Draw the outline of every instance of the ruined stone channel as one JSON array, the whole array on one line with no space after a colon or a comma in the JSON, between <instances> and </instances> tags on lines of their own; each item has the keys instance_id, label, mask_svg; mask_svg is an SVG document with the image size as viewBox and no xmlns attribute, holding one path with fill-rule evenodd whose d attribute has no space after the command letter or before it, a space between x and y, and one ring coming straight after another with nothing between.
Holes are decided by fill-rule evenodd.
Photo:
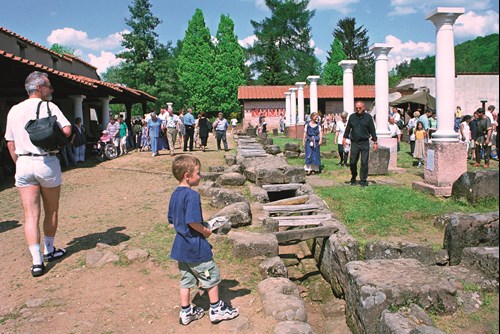
<instances>
[{"instance_id":1,"label":"ruined stone channel","mask_svg":"<svg viewBox=\"0 0 500 334\"><path fill-rule=\"evenodd\" d=\"M473 284L485 291L498 291L499 271L498 230L498 212L479 215L452 214L437 221L444 227L446 237L442 250L435 250L430 247L407 243L369 243L362 252L358 243L307 183L303 169L298 166L291 166L271 139L240 135L235 137L238 144L237 155L226 155L227 166L213 168L205 177L206 181L200 188L200 194L210 197L212 205L223 208L214 217L226 216L228 223L218 231L227 236L237 257L261 259L260 270L263 279L257 286L264 314L276 320L275 334L294 333L443 333L435 327L427 312L437 314L451 314L468 305L476 306L481 303L479 295L464 290L464 284ZM246 196L230 187L247 185L250 195L255 201L250 204ZM252 232L237 229L246 225L252 225ZM292 144L286 151L293 152Z\"/></svg>"}]
</instances>

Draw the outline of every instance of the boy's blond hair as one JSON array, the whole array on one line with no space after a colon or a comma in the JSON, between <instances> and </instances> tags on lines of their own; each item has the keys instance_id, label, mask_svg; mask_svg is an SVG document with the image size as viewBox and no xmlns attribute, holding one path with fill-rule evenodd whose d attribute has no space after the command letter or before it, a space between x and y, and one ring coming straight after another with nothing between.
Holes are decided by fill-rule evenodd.
<instances>
[{"instance_id":1,"label":"boy's blond hair","mask_svg":"<svg viewBox=\"0 0 500 334\"><path fill-rule=\"evenodd\" d=\"M173 160L172 165L172 172L175 178L179 181L181 181L186 173L191 174L193 173L196 166L200 166L201 168L201 163L199 159L191 155L179 155Z\"/></svg>"}]
</instances>

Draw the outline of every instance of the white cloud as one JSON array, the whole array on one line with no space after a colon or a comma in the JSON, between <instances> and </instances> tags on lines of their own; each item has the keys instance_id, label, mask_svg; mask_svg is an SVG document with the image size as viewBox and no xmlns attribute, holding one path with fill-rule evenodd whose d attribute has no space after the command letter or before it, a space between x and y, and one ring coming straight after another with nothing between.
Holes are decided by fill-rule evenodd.
<instances>
[{"instance_id":1,"label":"white cloud","mask_svg":"<svg viewBox=\"0 0 500 334\"><path fill-rule=\"evenodd\" d=\"M318 57L326 57L326 52L322 49L316 46L315 42L312 38L309 43L310 47L312 47L314 50L314 54Z\"/></svg>"},{"instance_id":2,"label":"white cloud","mask_svg":"<svg viewBox=\"0 0 500 334\"><path fill-rule=\"evenodd\" d=\"M470 11L459 17L456 22L454 27L456 36L460 38L483 36L499 32L499 14L493 10L489 10L483 15L477 14L472 11Z\"/></svg>"},{"instance_id":3,"label":"white cloud","mask_svg":"<svg viewBox=\"0 0 500 334\"><path fill-rule=\"evenodd\" d=\"M262 10L266 10L269 8L266 5L265 0L255 0L255 3L256 7Z\"/></svg>"},{"instance_id":4,"label":"white cloud","mask_svg":"<svg viewBox=\"0 0 500 334\"><path fill-rule=\"evenodd\" d=\"M406 0L391 0L390 6L394 9L388 14L392 16L412 14L414 13L421 12L425 14L430 11L438 7L464 7L468 10L479 10L483 11L491 8L491 0L428 0L424 1Z\"/></svg>"},{"instance_id":5,"label":"white cloud","mask_svg":"<svg viewBox=\"0 0 500 334\"><path fill-rule=\"evenodd\" d=\"M389 61L389 69L393 68L398 64L402 63L403 61L408 60L415 58L423 58L427 56L435 54L435 44L427 42L415 42L410 40L406 42L401 41L400 39L392 35L388 35L385 39L385 43L394 47L388 55Z\"/></svg>"},{"instance_id":6,"label":"white cloud","mask_svg":"<svg viewBox=\"0 0 500 334\"><path fill-rule=\"evenodd\" d=\"M71 47L95 50L111 50L121 46L122 34L129 32L126 30L112 34L104 38L97 38L89 39L87 32L66 27L65 28L53 30L47 39L49 43L53 44L57 43L62 45Z\"/></svg>"},{"instance_id":7,"label":"white cloud","mask_svg":"<svg viewBox=\"0 0 500 334\"><path fill-rule=\"evenodd\" d=\"M327 9L332 9L337 11L343 14L346 14L352 11L351 5L358 3L361 0L310 0L309 7L311 9L320 9L318 10Z\"/></svg>"},{"instance_id":8,"label":"white cloud","mask_svg":"<svg viewBox=\"0 0 500 334\"><path fill-rule=\"evenodd\" d=\"M246 48L253 45L256 40L257 40L257 36L255 35L251 35L243 39L238 41L240 45L244 48Z\"/></svg>"},{"instance_id":9,"label":"white cloud","mask_svg":"<svg viewBox=\"0 0 500 334\"><path fill-rule=\"evenodd\" d=\"M105 72L106 72L107 68L113 66L117 65L123 61L123 59L117 58L114 53L106 51L101 51L99 56L97 56L93 54L88 54L89 63L94 66L97 67L97 72L101 74Z\"/></svg>"}]
</instances>

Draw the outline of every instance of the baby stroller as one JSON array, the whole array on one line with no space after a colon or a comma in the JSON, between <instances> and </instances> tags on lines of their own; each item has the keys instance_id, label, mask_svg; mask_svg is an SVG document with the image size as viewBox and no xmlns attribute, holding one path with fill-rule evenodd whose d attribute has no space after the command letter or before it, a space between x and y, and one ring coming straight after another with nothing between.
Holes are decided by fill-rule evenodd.
<instances>
[{"instance_id":1,"label":"baby stroller","mask_svg":"<svg viewBox=\"0 0 500 334\"><path fill-rule=\"evenodd\" d=\"M97 143L95 148L97 153L97 156L100 161L104 161L106 159L110 160L115 158L118 156L118 152L116 147L113 143L112 139L107 130L103 130L102 135Z\"/></svg>"}]
</instances>

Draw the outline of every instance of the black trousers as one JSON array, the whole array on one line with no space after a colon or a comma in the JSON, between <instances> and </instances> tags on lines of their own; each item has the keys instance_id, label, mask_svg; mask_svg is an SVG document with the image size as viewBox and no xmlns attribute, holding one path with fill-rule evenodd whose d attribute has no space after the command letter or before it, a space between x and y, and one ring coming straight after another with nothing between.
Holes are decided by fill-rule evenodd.
<instances>
[{"instance_id":1,"label":"black trousers","mask_svg":"<svg viewBox=\"0 0 500 334\"><path fill-rule=\"evenodd\" d=\"M194 138L194 126L188 125L186 125L185 128L184 146L183 150L186 151L188 147L188 140L189 142L189 150L192 151L193 151Z\"/></svg>"},{"instance_id":2,"label":"black trousers","mask_svg":"<svg viewBox=\"0 0 500 334\"><path fill-rule=\"evenodd\" d=\"M357 164L361 156L360 178L361 182L366 182L368 175L368 168L369 156L370 144L368 140L364 142L351 142L350 163L350 167L352 179L355 180L358 175L357 168Z\"/></svg>"}]
</instances>

